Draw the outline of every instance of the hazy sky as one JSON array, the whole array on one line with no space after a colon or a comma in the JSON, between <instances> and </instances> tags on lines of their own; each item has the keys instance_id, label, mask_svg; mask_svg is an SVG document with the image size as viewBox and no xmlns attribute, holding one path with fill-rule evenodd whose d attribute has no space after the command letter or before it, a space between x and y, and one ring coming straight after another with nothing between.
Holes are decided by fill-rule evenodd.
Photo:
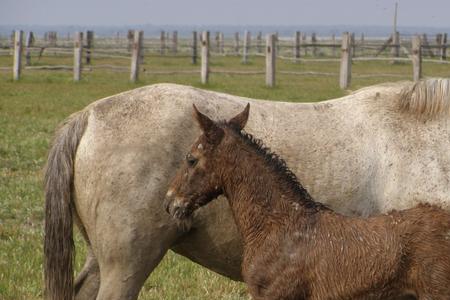
<instances>
[{"instance_id":1,"label":"hazy sky","mask_svg":"<svg viewBox=\"0 0 450 300\"><path fill-rule=\"evenodd\" d=\"M0 24L5 25L128 25L136 24L205 25L337 25L341 24L352 25L391 25L395 0L269 0L146 0L0 0ZM450 0L396 0L399 4L398 25L409 26L450 27Z\"/></svg>"}]
</instances>

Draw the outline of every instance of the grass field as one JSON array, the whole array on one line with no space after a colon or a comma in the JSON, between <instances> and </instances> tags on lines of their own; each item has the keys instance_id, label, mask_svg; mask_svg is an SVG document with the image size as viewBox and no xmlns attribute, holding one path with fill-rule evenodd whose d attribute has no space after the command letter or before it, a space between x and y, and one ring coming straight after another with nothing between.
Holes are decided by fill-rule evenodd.
<instances>
[{"instance_id":1,"label":"grass field","mask_svg":"<svg viewBox=\"0 0 450 300\"><path fill-rule=\"evenodd\" d=\"M347 93L339 89L337 76L316 76L278 75L276 88L271 89L264 87L264 75L237 75L211 74L209 85L203 86L199 83L199 75L153 75L143 74L137 84L128 83L129 73L114 73L102 70L85 73L81 82L73 83L70 71L24 71L21 81L13 83L11 72L0 73L0 299L42 299L43 278L42 265L43 215L42 169L51 137L57 124L70 114L100 98L144 85L160 82L170 82L189 85L248 97L298 102L322 100L342 96ZM169 253L147 281L140 295L140 299L247 299L244 285L227 279L198 266L182 257ZM357 75L390 73L399 75L395 78L376 76L367 78L354 76L351 90L380 82L398 80L409 80L412 76L412 67L409 63L392 64L381 62L355 62L352 71ZM197 70L199 66L192 66L188 58L154 58L146 58L145 70ZM264 58L251 58L249 65L242 65L238 57L212 57L212 68L239 70L264 70ZM338 73L339 63L312 63L296 64L279 60L278 69L288 71L312 71ZM424 64L424 76L450 77L450 65ZM71 58L45 57L34 65L57 64L71 64ZM79 269L83 260L84 250L82 242L77 234L77 268ZM12 66L12 57L0 57L0 67ZM94 59L94 65L118 63L107 59ZM121 61L122 65L128 65L128 61Z\"/></svg>"}]
</instances>

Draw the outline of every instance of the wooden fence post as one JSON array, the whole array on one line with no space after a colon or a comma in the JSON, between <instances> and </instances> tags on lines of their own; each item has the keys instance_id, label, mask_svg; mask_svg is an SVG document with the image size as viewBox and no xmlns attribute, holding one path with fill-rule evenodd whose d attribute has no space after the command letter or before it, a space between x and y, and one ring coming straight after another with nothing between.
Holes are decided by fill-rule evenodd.
<instances>
[{"instance_id":1,"label":"wooden fence post","mask_svg":"<svg viewBox=\"0 0 450 300\"><path fill-rule=\"evenodd\" d=\"M172 40L172 53L175 54L177 53L178 47L178 33L177 31L173 31Z\"/></svg>"},{"instance_id":2,"label":"wooden fence post","mask_svg":"<svg viewBox=\"0 0 450 300\"><path fill-rule=\"evenodd\" d=\"M411 55L413 66L413 79L414 81L418 81L421 79L422 75L422 59L421 38L417 35L413 37L412 42L412 55Z\"/></svg>"},{"instance_id":3,"label":"wooden fence post","mask_svg":"<svg viewBox=\"0 0 450 300\"><path fill-rule=\"evenodd\" d=\"M447 58L446 52L447 48L447 33L444 33L442 39L442 44L440 56L441 56L441 60L446 60Z\"/></svg>"},{"instance_id":4,"label":"wooden fence post","mask_svg":"<svg viewBox=\"0 0 450 300\"><path fill-rule=\"evenodd\" d=\"M131 63L131 68L130 81L135 83L138 79L139 73L139 69L140 55L142 43L143 33L143 31L135 30L134 35L132 54Z\"/></svg>"},{"instance_id":5,"label":"wooden fence post","mask_svg":"<svg viewBox=\"0 0 450 300\"><path fill-rule=\"evenodd\" d=\"M422 35L421 42L421 50L422 54L425 54L426 51L426 54L433 58L435 57L433 50L431 49L428 41L427 34L423 33Z\"/></svg>"},{"instance_id":6,"label":"wooden fence post","mask_svg":"<svg viewBox=\"0 0 450 300\"><path fill-rule=\"evenodd\" d=\"M192 64L197 64L197 33L198 32L194 31L192 33Z\"/></svg>"},{"instance_id":7,"label":"wooden fence post","mask_svg":"<svg viewBox=\"0 0 450 300\"><path fill-rule=\"evenodd\" d=\"M364 33L361 33L360 42L360 55L363 56L364 54L364 48L365 38Z\"/></svg>"},{"instance_id":8,"label":"wooden fence post","mask_svg":"<svg viewBox=\"0 0 450 300\"><path fill-rule=\"evenodd\" d=\"M73 77L74 81L79 81L81 78L82 58L83 44L83 33L81 32L76 32L74 38L74 56L73 73Z\"/></svg>"},{"instance_id":9,"label":"wooden fence post","mask_svg":"<svg viewBox=\"0 0 450 300\"><path fill-rule=\"evenodd\" d=\"M210 36L209 31L206 31L202 32L202 37L201 46L202 44L201 51L201 82L202 84L206 84L208 83L209 75L209 41L210 43L209 36Z\"/></svg>"},{"instance_id":10,"label":"wooden fence post","mask_svg":"<svg viewBox=\"0 0 450 300\"><path fill-rule=\"evenodd\" d=\"M399 57L400 49L400 36L398 31L396 31L393 35L392 42L392 46L391 53L394 58L398 58ZM392 61L395 62L395 59Z\"/></svg>"},{"instance_id":11,"label":"wooden fence post","mask_svg":"<svg viewBox=\"0 0 450 300\"><path fill-rule=\"evenodd\" d=\"M299 61L300 57L300 39L301 33L298 31L296 31L294 37L294 52L293 50L294 54L294 62L297 63Z\"/></svg>"},{"instance_id":12,"label":"wooden fence post","mask_svg":"<svg viewBox=\"0 0 450 300\"><path fill-rule=\"evenodd\" d=\"M219 52L220 54L224 54L224 36L222 32L220 32L219 35Z\"/></svg>"},{"instance_id":13,"label":"wooden fence post","mask_svg":"<svg viewBox=\"0 0 450 300\"><path fill-rule=\"evenodd\" d=\"M275 34L275 44L276 48L275 53L277 56L280 52L281 54L280 50L279 35L278 31L276 31Z\"/></svg>"},{"instance_id":14,"label":"wooden fence post","mask_svg":"<svg viewBox=\"0 0 450 300\"><path fill-rule=\"evenodd\" d=\"M57 45L57 32L53 31L49 31L51 32L48 32L49 45L52 47L56 47Z\"/></svg>"},{"instance_id":15,"label":"wooden fence post","mask_svg":"<svg viewBox=\"0 0 450 300\"><path fill-rule=\"evenodd\" d=\"M266 54L265 52L266 58L266 85L269 87L274 87L275 83L275 79L276 57L276 46L275 44L276 38L275 34L269 34L266 38Z\"/></svg>"},{"instance_id":16,"label":"wooden fence post","mask_svg":"<svg viewBox=\"0 0 450 300\"><path fill-rule=\"evenodd\" d=\"M247 64L248 60L248 55L250 40L250 32L247 30L246 29L244 33L243 48L243 53L242 62L243 64Z\"/></svg>"},{"instance_id":17,"label":"wooden fence post","mask_svg":"<svg viewBox=\"0 0 450 300\"><path fill-rule=\"evenodd\" d=\"M32 33L31 31L27 33L25 45L26 49L26 65L29 66L31 65L31 49L29 48L33 47L35 39L34 36L33 31Z\"/></svg>"},{"instance_id":18,"label":"wooden fence post","mask_svg":"<svg viewBox=\"0 0 450 300\"><path fill-rule=\"evenodd\" d=\"M317 45L316 47L317 42L316 33L313 32L311 36L312 51L313 57L316 57L317 55Z\"/></svg>"},{"instance_id":19,"label":"wooden fence post","mask_svg":"<svg viewBox=\"0 0 450 300\"><path fill-rule=\"evenodd\" d=\"M351 57L355 57L356 53L356 46L355 37L355 33L353 33L355 32L351 33Z\"/></svg>"},{"instance_id":20,"label":"wooden fence post","mask_svg":"<svg viewBox=\"0 0 450 300\"><path fill-rule=\"evenodd\" d=\"M262 53L262 33L260 30L257 35L256 40L257 53Z\"/></svg>"},{"instance_id":21,"label":"wooden fence post","mask_svg":"<svg viewBox=\"0 0 450 300\"><path fill-rule=\"evenodd\" d=\"M165 32L163 31L161 31L160 36L160 54L163 55L165 54L165 50L166 46L165 45Z\"/></svg>"},{"instance_id":22,"label":"wooden fence post","mask_svg":"<svg viewBox=\"0 0 450 300\"><path fill-rule=\"evenodd\" d=\"M239 32L235 32L234 37L234 46L235 54L238 55L239 55Z\"/></svg>"},{"instance_id":23,"label":"wooden fence post","mask_svg":"<svg viewBox=\"0 0 450 300\"><path fill-rule=\"evenodd\" d=\"M352 47L351 42L352 39L350 34L348 32L344 32L342 36L341 56L340 75L340 88L342 89L346 89L350 86L351 80L351 66L352 62L351 47Z\"/></svg>"},{"instance_id":24,"label":"wooden fence post","mask_svg":"<svg viewBox=\"0 0 450 300\"><path fill-rule=\"evenodd\" d=\"M334 57L338 56L337 55L336 47L337 49L338 45L336 45L336 37L334 33L332 35L332 45L333 43L332 52L332 56Z\"/></svg>"},{"instance_id":25,"label":"wooden fence post","mask_svg":"<svg viewBox=\"0 0 450 300\"><path fill-rule=\"evenodd\" d=\"M219 53L220 53L220 32L216 31L218 32L215 32L215 48L214 50Z\"/></svg>"},{"instance_id":26,"label":"wooden fence post","mask_svg":"<svg viewBox=\"0 0 450 300\"><path fill-rule=\"evenodd\" d=\"M19 30L17 30L16 32L15 30L14 41L14 53L13 74L13 78L14 80L18 80L20 79L21 71L22 51L22 47L23 31Z\"/></svg>"},{"instance_id":27,"label":"wooden fence post","mask_svg":"<svg viewBox=\"0 0 450 300\"><path fill-rule=\"evenodd\" d=\"M142 36L140 38L139 55L139 65L144 64L144 35L144 31L140 31L140 33Z\"/></svg>"},{"instance_id":28,"label":"wooden fence post","mask_svg":"<svg viewBox=\"0 0 450 300\"><path fill-rule=\"evenodd\" d=\"M307 36L307 34L302 32L301 35L301 43L305 46L303 47L304 51L304 56L306 57L308 54Z\"/></svg>"},{"instance_id":29,"label":"wooden fence post","mask_svg":"<svg viewBox=\"0 0 450 300\"><path fill-rule=\"evenodd\" d=\"M131 52L133 47L134 35L134 31L132 30L128 30L127 35L127 42L128 40L127 48L128 52Z\"/></svg>"},{"instance_id":30,"label":"wooden fence post","mask_svg":"<svg viewBox=\"0 0 450 300\"><path fill-rule=\"evenodd\" d=\"M14 30L13 29L9 37L9 47L12 51L13 52L9 52L13 55L13 53L15 45L15 37L16 31Z\"/></svg>"},{"instance_id":31,"label":"wooden fence post","mask_svg":"<svg viewBox=\"0 0 450 300\"><path fill-rule=\"evenodd\" d=\"M53 44L55 48L57 45L57 33L55 30L53 33Z\"/></svg>"},{"instance_id":32,"label":"wooden fence post","mask_svg":"<svg viewBox=\"0 0 450 300\"><path fill-rule=\"evenodd\" d=\"M442 33L437 33L435 39L436 37L436 43L437 47L436 51L436 55L441 56L441 51L442 47L443 37Z\"/></svg>"},{"instance_id":33,"label":"wooden fence post","mask_svg":"<svg viewBox=\"0 0 450 300\"><path fill-rule=\"evenodd\" d=\"M91 62L91 48L93 47L93 43L94 35L93 31L88 30L86 33L86 64L88 64L88 66Z\"/></svg>"}]
</instances>

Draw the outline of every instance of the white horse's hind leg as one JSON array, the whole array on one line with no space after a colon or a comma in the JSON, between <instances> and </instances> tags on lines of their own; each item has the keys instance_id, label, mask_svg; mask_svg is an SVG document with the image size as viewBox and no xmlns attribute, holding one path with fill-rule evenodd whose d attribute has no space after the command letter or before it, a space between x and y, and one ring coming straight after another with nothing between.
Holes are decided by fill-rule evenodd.
<instances>
[{"instance_id":1,"label":"white horse's hind leg","mask_svg":"<svg viewBox=\"0 0 450 300\"><path fill-rule=\"evenodd\" d=\"M89 246L85 263L83 268L76 278L74 286L75 288L75 300L92 300L96 299L97 295L100 285L100 273L98 263L91 250Z\"/></svg>"},{"instance_id":2,"label":"white horse's hind leg","mask_svg":"<svg viewBox=\"0 0 450 300\"><path fill-rule=\"evenodd\" d=\"M105 270L101 276L101 282L99 292L96 299L99 300L132 300L137 299L140 290L148 274L146 274L145 270L132 270L130 271L135 272L134 276L127 278L124 276L124 272L128 272L131 270L123 269L119 266L109 268L105 268Z\"/></svg>"},{"instance_id":3,"label":"white horse's hind leg","mask_svg":"<svg viewBox=\"0 0 450 300\"><path fill-rule=\"evenodd\" d=\"M97 300L132 300L137 299L139 292L148 276L159 263L168 249L168 246L163 249L159 246L159 251L155 251L156 249L147 248L151 255L151 257L133 258L130 257L106 264L100 264L100 278L101 276L100 288L97 296Z\"/></svg>"},{"instance_id":4,"label":"white horse's hind leg","mask_svg":"<svg viewBox=\"0 0 450 300\"><path fill-rule=\"evenodd\" d=\"M129 214L124 208L120 208L121 212L115 211L115 219L110 219L107 227L102 226L96 233L96 245L93 249L98 260L100 275L100 288L97 297L98 300L132 300L137 299L139 292L148 276L159 263L179 234L175 223L170 221L169 216L161 209L159 213L155 212L146 218L142 217L138 218L134 215L134 222L130 222L125 226L123 222L127 219L121 218ZM99 224L104 216L98 218Z\"/></svg>"}]
</instances>

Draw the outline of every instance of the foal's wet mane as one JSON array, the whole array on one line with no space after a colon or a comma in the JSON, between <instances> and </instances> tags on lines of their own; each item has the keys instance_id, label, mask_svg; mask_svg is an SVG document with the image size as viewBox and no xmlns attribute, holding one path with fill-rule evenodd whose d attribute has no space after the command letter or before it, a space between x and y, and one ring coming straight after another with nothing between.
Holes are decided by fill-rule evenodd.
<instances>
[{"instance_id":1,"label":"foal's wet mane","mask_svg":"<svg viewBox=\"0 0 450 300\"><path fill-rule=\"evenodd\" d=\"M265 146L262 140L256 138L251 134L239 129L231 123L224 121L218 122L218 126L224 129L226 128L231 129L231 131L236 137L240 138L243 142L254 150L258 155L262 156L270 169L280 175L287 187L291 189L297 197L292 197L292 200L300 203L306 208L316 210L329 209L327 206L319 202L316 202L308 192L301 184L298 180L297 176L289 169L286 163L279 155L272 151L269 147Z\"/></svg>"}]
</instances>

